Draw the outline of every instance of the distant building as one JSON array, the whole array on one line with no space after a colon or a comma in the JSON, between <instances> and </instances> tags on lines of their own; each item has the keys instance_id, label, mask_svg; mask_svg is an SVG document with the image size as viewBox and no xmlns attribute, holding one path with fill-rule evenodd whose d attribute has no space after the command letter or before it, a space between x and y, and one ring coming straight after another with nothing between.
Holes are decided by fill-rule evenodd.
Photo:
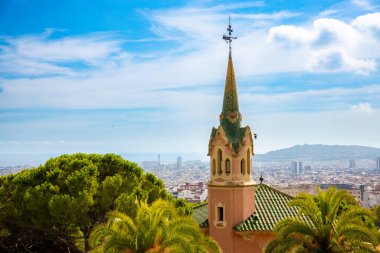
<instances>
[{"instance_id":1,"label":"distant building","mask_svg":"<svg viewBox=\"0 0 380 253\"><path fill-rule=\"evenodd\" d=\"M186 183L180 186L177 190L177 198L182 198L186 199L186 201L195 203L199 203L198 204L207 199L207 191L203 182L199 182L195 183Z\"/></svg>"},{"instance_id":2,"label":"distant building","mask_svg":"<svg viewBox=\"0 0 380 253\"><path fill-rule=\"evenodd\" d=\"M368 194L366 193L364 185L344 184L319 184L321 185L315 184L302 184L300 185L296 185L283 187L279 186L274 186L274 188L289 195L293 197L295 197L301 193L305 193L314 195L318 194L318 186L321 190L325 191L331 187L335 187L340 190L345 190L350 194L363 206L368 206Z\"/></svg>"},{"instance_id":3,"label":"distant building","mask_svg":"<svg viewBox=\"0 0 380 253\"><path fill-rule=\"evenodd\" d=\"M290 186L283 187L279 186L274 186L272 187L280 191L293 197L295 197L301 193L305 193L315 195L318 193L318 185L312 184L300 184L302 185Z\"/></svg>"},{"instance_id":4,"label":"distant building","mask_svg":"<svg viewBox=\"0 0 380 253\"><path fill-rule=\"evenodd\" d=\"M377 157L376 160L376 170L380 175L380 157Z\"/></svg>"},{"instance_id":5,"label":"distant building","mask_svg":"<svg viewBox=\"0 0 380 253\"><path fill-rule=\"evenodd\" d=\"M23 167L19 165L17 166L0 167L0 176L5 176L11 174L15 174L23 170L24 169L28 168L30 167L26 166Z\"/></svg>"},{"instance_id":6,"label":"distant building","mask_svg":"<svg viewBox=\"0 0 380 253\"><path fill-rule=\"evenodd\" d=\"M302 162L300 162L294 161L293 163L292 161L291 168L291 173L294 174L301 174L303 173Z\"/></svg>"},{"instance_id":7,"label":"distant building","mask_svg":"<svg viewBox=\"0 0 380 253\"><path fill-rule=\"evenodd\" d=\"M371 208L375 206L380 204L380 191L372 191L367 194L367 206L364 207Z\"/></svg>"},{"instance_id":8,"label":"distant building","mask_svg":"<svg viewBox=\"0 0 380 253\"><path fill-rule=\"evenodd\" d=\"M364 196L365 194L365 189L364 185L343 184L321 184L320 187L321 190L326 190L331 187L335 187L340 190L345 190L354 197L360 204L361 205L365 206L366 205Z\"/></svg>"},{"instance_id":9,"label":"distant building","mask_svg":"<svg viewBox=\"0 0 380 253\"><path fill-rule=\"evenodd\" d=\"M157 165L158 165L156 160L152 160L154 161L144 161L140 163L142 164L140 164L143 169L146 170L155 170L157 169Z\"/></svg>"},{"instance_id":10,"label":"distant building","mask_svg":"<svg viewBox=\"0 0 380 253\"><path fill-rule=\"evenodd\" d=\"M311 172L311 166L305 166L304 168L304 172Z\"/></svg>"},{"instance_id":11,"label":"distant building","mask_svg":"<svg viewBox=\"0 0 380 253\"><path fill-rule=\"evenodd\" d=\"M158 154L158 163L157 164L159 170L160 168L160 154Z\"/></svg>"},{"instance_id":12,"label":"distant building","mask_svg":"<svg viewBox=\"0 0 380 253\"><path fill-rule=\"evenodd\" d=\"M177 170L180 170L182 166L182 160L181 156L178 156L177 159Z\"/></svg>"},{"instance_id":13,"label":"distant building","mask_svg":"<svg viewBox=\"0 0 380 253\"><path fill-rule=\"evenodd\" d=\"M353 159L349 160L349 164L348 168L351 169L355 168L356 167L356 163L355 160L351 160Z\"/></svg>"}]
</instances>

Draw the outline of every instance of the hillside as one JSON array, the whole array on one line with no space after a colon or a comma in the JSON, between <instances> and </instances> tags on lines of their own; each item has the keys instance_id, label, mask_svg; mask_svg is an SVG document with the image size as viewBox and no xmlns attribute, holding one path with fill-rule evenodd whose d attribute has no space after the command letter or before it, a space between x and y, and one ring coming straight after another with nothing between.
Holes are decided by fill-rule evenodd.
<instances>
[{"instance_id":1,"label":"hillside","mask_svg":"<svg viewBox=\"0 0 380 253\"><path fill-rule=\"evenodd\" d=\"M356 160L361 159L375 159L375 157L380 156L380 148L369 147L365 146L345 145L327 145L317 144L311 145L306 144L302 145L297 145L289 148L272 151L268 152L264 154L259 154L255 156L254 160L260 162L270 162L268 161L278 162L298 160L305 161L303 160L316 161L341 160L347 160L352 159Z\"/></svg>"}]
</instances>

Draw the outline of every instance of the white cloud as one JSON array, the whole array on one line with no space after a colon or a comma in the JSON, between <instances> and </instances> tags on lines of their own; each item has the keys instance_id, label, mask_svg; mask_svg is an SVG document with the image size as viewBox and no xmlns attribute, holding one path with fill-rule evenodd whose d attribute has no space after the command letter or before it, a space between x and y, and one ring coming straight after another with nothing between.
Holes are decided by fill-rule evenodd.
<instances>
[{"instance_id":1,"label":"white cloud","mask_svg":"<svg viewBox=\"0 0 380 253\"><path fill-rule=\"evenodd\" d=\"M243 18L245 19L260 20L281 20L294 17L299 16L299 13L292 12L288 11L278 11L280 12L268 13L248 14L234 14L234 16L232 17L241 19Z\"/></svg>"},{"instance_id":2,"label":"white cloud","mask_svg":"<svg viewBox=\"0 0 380 253\"><path fill-rule=\"evenodd\" d=\"M362 113L368 113L372 114L374 111L370 104L368 103L359 103L355 105L353 105L350 107L352 111Z\"/></svg>"},{"instance_id":3,"label":"white cloud","mask_svg":"<svg viewBox=\"0 0 380 253\"><path fill-rule=\"evenodd\" d=\"M350 24L337 19L329 18L319 18L314 21L311 27L288 25L276 26L270 29L268 35L268 41L273 44L279 44L289 48L296 48L305 52L307 64L306 69L310 71L322 72L337 72L341 71L346 72L354 72L358 74L366 75L377 70L376 59L380 58L380 43L376 40L376 36L380 36L380 13L373 13L360 16L354 19Z\"/></svg>"},{"instance_id":4,"label":"white cloud","mask_svg":"<svg viewBox=\"0 0 380 253\"><path fill-rule=\"evenodd\" d=\"M281 25L271 28L269 31L268 40L270 43L275 42L285 43L286 46L290 46L295 47L302 46L306 44L310 43L315 40L317 36L314 32L298 27L290 25Z\"/></svg>"},{"instance_id":5,"label":"white cloud","mask_svg":"<svg viewBox=\"0 0 380 253\"><path fill-rule=\"evenodd\" d=\"M374 60L362 60L353 58L348 55L346 51L342 48L330 48L321 50L311 51L310 54L307 66L310 72L333 72L348 71L352 71L359 74L367 75L371 72L376 70L376 64Z\"/></svg>"},{"instance_id":6,"label":"white cloud","mask_svg":"<svg viewBox=\"0 0 380 253\"><path fill-rule=\"evenodd\" d=\"M281 42L286 44L284 45L290 45L312 47L320 47L326 45L334 45L334 44L351 46L360 43L360 34L349 25L337 19L325 18L321 18L314 21L312 28L307 28L290 25L277 26L270 29L268 37L269 42Z\"/></svg>"},{"instance_id":7,"label":"white cloud","mask_svg":"<svg viewBox=\"0 0 380 253\"><path fill-rule=\"evenodd\" d=\"M363 9L368 10L372 9L373 7L370 3L369 1L363 0L351 0L351 2L352 4L357 6Z\"/></svg>"},{"instance_id":8,"label":"white cloud","mask_svg":"<svg viewBox=\"0 0 380 253\"><path fill-rule=\"evenodd\" d=\"M16 37L8 37L3 39L3 43L0 46L0 64L1 72L11 74L35 75L54 74L71 75L75 72L75 68L70 68L64 65L72 63L81 63L90 67L101 65L118 58L121 53L120 45L121 41L112 37L112 34L102 33L94 34L90 34L82 36L69 36L56 39L51 39L49 36L53 33L50 30L42 35L32 35Z\"/></svg>"},{"instance_id":9,"label":"white cloud","mask_svg":"<svg viewBox=\"0 0 380 253\"><path fill-rule=\"evenodd\" d=\"M361 99L376 104L380 97L380 85L372 85L358 88L345 88L313 89L302 91L275 93L256 92L252 93L243 93L239 94L240 101L242 110L248 115L260 115L272 112L297 111L321 111L340 110L347 109L352 102Z\"/></svg>"},{"instance_id":10,"label":"white cloud","mask_svg":"<svg viewBox=\"0 0 380 253\"><path fill-rule=\"evenodd\" d=\"M380 41L380 13L378 12L376 13L371 13L357 17L352 23L352 26L361 31L365 33L368 33L378 40Z\"/></svg>"}]
</instances>

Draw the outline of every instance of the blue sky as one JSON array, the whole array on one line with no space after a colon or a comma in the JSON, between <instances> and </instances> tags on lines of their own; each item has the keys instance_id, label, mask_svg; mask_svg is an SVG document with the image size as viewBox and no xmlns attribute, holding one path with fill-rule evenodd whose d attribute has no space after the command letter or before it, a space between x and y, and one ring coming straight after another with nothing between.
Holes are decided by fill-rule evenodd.
<instances>
[{"instance_id":1,"label":"blue sky","mask_svg":"<svg viewBox=\"0 0 380 253\"><path fill-rule=\"evenodd\" d=\"M202 159L206 159L207 147L211 127L218 125L218 116L221 110L228 51L228 47L221 37L225 31L230 15L237 40L233 42L233 56L244 125L249 125L258 135L255 148L257 153L307 143L380 146L380 70L380 2L372 0L322 1L140 1L106 0L101 1L1 0L0 5L0 166L18 162L44 162L21 157L38 157L42 154L89 152L195 154Z\"/></svg>"}]
</instances>

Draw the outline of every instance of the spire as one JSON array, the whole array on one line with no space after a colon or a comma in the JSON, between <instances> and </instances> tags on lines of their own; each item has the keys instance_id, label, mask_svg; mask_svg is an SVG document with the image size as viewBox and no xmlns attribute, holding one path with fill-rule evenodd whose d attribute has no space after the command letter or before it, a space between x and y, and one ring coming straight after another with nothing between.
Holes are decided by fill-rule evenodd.
<instances>
[{"instance_id":1,"label":"spire","mask_svg":"<svg viewBox=\"0 0 380 253\"><path fill-rule=\"evenodd\" d=\"M220 123L224 130L234 149L238 150L241 141L243 136L244 136L245 128L241 129L241 123L242 117L239 111L238 96L234 70L231 53L231 45L232 41L237 38L232 36L233 31L231 25L229 18L229 25L227 29L230 35L223 35L223 39L229 44L229 54L225 86L223 105L222 112L220 115Z\"/></svg>"},{"instance_id":2,"label":"spire","mask_svg":"<svg viewBox=\"0 0 380 253\"><path fill-rule=\"evenodd\" d=\"M224 96L222 114L231 113L238 113L239 111L238 100L236 84L234 71L231 53L231 44L233 40L233 39L237 39L237 37L233 37L232 34L233 30L231 24L231 20L229 16L229 24L227 29L228 33L228 35L223 35L223 39L229 44L229 54L227 70ZM226 116L228 115L223 115Z\"/></svg>"},{"instance_id":3,"label":"spire","mask_svg":"<svg viewBox=\"0 0 380 253\"><path fill-rule=\"evenodd\" d=\"M233 64L231 55L231 51L229 54L227 70L225 85L224 97L222 113L233 112L238 112L239 110L238 99L236 83Z\"/></svg>"}]
</instances>

